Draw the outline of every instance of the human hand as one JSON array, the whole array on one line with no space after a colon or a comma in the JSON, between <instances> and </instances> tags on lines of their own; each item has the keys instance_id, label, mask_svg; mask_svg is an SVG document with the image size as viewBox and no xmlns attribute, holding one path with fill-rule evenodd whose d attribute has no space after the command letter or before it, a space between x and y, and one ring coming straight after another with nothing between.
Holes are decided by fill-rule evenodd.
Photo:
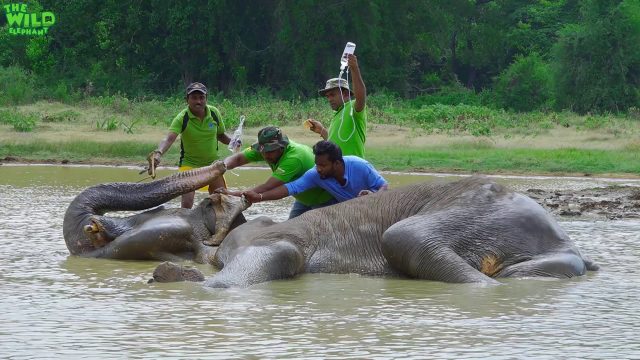
<instances>
[{"instance_id":1,"label":"human hand","mask_svg":"<svg viewBox=\"0 0 640 360\"><path fill-rule=\"evenodd\" d=\"M374 193L373 192L369 190L361 190L358 194L357 196L359 197L367 195Z\"/></svg>"},{"instance_id":2,"label":"human hand","mask_svg":"<svg viewBox=\"0 0 640 360\"><path fill-rule=\"evenodd\" d=\"M359 68L358 67L358 63L356 55L352 54L348 54L348 58L347 61L349 69L353 71L355 68L356 72Z\"/></svg>"},{"instance_id":3,"label":"human hand","mask_svg":"<svg viewBox=\"0 0 640 360\"><path fill-rule=\"evenodd\" d=\"M247 200L251 203L256 203L262 201L262 195L254 191L250 190L248 191L243 192L243 194Z\"/></svg>"},{"instance_id":4,"label":"human hand","mask_svg":"<svg viewBox=\"0 0 640 360\"><path fill-rule=\"evenodd\" d=\"M310 130L321 135L324 128L322 124L318 121L313 119L307 119L306 123L310 124Z\"/></svg>"},{"instance_id":5,"label":"human hand","mask_svg":"<svg viewBox=\"0 0 640 360\"><path fill-rule=\"evenodd\" d=\"M159 150L154 150L147 155L148 166L147 171L149 176L155 177L155 170L159 164L162 154L163 153Z\"/></svg>"}]
</instances>

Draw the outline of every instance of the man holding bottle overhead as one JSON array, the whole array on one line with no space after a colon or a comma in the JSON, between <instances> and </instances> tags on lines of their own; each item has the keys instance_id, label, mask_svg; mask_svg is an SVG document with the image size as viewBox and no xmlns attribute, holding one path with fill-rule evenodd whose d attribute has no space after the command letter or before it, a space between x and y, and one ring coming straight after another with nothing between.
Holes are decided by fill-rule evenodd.
<instances>
[{"instance_id":1,"label":"man holding bottle overhead","mask_svg":"<svg viewBox=\"0 0 640 360\"><path fill-rule=\"evenodd\" d=\"M351 91L347 80L340 78L334 78L327 80L324 88L318 91L320 95L325 97L335 112L328 130L316 119L309 119L305 122L310 126L310 130L319 134L324 140L328 140L338 145L344 155L354 155L363 158L365 157L366 125L366 88L359 69L357 58L354 54L348 54L348 68L352 75L353 91Z\"/></svg>"}]
</instances>

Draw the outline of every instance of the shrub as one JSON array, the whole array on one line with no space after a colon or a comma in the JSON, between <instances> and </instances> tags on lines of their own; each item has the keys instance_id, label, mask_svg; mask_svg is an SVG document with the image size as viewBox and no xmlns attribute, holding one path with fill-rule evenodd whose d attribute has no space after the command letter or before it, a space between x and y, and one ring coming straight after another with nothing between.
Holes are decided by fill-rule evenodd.
<instances>
[{"instance_id":1,"label":"shrub","mask_svg":"<svg viewBox=\"0 0 640 360\"><path fill-rule=\"evenodd\" d=\"M497 100L503 107L521 112L537 110L547 108L552 98L552 93L551 89L552 79L549 66L545 63L539 55L534 53L526 57L518 56L512 64L501 74L497 78L495 82L494 90L497 96Z\"/></svg>"},{"instance_id":2,"label":"shrub","mask_svg":"<svg viewBox=\"0 0 640 360\"><path fill-rule=\"evenodd\" d=\"M66 110L61 112L53 114L43 114L41 118L42 122L56 123L65 122L70 122L75 121L79 118L81 114L73 110Z\"/></svg>"},{"instance_id":3,"label":"shrub","mask_svg":"<svg viewBox=\"0 0 640 360\"><path fill-rule=\"evenodd\" d=\"M37 122L38 116L32 113L28 114L23 114L16 111L13 115L12 123L14 130L21 132L31 132L35 127Z\"/></svg>"},{"instance_id":4,"label":"shrub","mask_svg":"<svg viewBox=\"0 0 640 360\"><path fill-rule=\"evenodd\" d=\"M0 103L4 105L17 105L29 103L33 101L35 92L34 89L34 78L25 70L16 66L11 66L7 67L0 67Z\"/></svg>"},{"instance_id":5,"label":"shrub","mask_svg":"<svg viewBox=\"0 0 640 360\"><path fill-rule=\"evenodd\" d=\"M427 105L443 104L444 105L458 105L460 104L482 106L482 97L473 90L458 84L452 86L446 87L432 94L422 95L410 101L411 105L417 108Z\"/></svg>"}]
</instances>

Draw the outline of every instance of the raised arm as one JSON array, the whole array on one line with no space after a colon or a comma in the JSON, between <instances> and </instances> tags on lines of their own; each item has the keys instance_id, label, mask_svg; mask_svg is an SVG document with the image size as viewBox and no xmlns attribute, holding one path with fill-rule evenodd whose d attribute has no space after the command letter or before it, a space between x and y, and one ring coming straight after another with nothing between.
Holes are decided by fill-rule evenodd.
<instances>
[{"instance_id":1,"label":"raised arm","mask_svg":"<svg viewBox=\"0 0 640 360\"><path fill-rule=\"evenodd\" d=\"M348 62L349 70L352 74L353 91L355 96L355 105L354 107L355 111L360 112L365 108L366 100L366 88L363 80L361 75L358 63L357 58L353 53L348 56Z\"/></svg>"}]
</instances>

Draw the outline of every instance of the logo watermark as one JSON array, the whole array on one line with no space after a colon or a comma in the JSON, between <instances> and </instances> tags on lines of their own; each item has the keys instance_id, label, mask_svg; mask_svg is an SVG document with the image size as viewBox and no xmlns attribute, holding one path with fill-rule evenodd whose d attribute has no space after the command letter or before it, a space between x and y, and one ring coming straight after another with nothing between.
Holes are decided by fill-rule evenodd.
<instances>
[{"instance_id":1,"label":"logo watermark","mask_svg":"<svg viewBox=\"0 0 640 360\"><path fill-rule=\"evenodd\" d=\"M5 11L8 24L8 32L13 35L32 35L43 36L47 34L50 27L55 24L56 19L54 14L52 12L46 11L39 13L27 13L27 4L9 4L3 6Z\"/></svg>"}]
</instances>

